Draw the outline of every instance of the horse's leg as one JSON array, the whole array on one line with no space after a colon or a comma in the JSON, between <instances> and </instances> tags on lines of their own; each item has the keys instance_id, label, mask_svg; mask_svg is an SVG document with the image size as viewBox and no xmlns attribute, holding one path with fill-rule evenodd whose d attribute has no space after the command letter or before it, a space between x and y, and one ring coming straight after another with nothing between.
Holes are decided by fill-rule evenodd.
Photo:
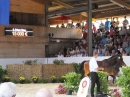
<instances>
[{"instance_id":1,"label":"horse's leg","mask_svg":"<svg viewBox=\"0 0 130 97\"><path fill-rule=\"evenodd\" d=\"M117 78L113 75L112 74L113 80L113 84L115 84L115 78Z\"/></svg>"}]
</instances>

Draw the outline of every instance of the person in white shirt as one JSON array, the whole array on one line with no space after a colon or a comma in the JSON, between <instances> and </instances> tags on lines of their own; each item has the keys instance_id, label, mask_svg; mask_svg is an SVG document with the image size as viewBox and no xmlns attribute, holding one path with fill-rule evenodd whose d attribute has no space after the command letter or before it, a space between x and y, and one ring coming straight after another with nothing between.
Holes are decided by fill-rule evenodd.
<instances>
[{"instance_id":1,"label":"person in white shirt","mask_svg":"<svg viewBox=\"0 0 130 97\"><path fill-rule=\"evenodd\" d=\"M15 97L16 95L16 85L14 83L10 82L3 82L5 83L1 83L0 86L0 97Z\"/></svg>"},{"instance_id":2,"label":"person in white shirt","mask_svg":"<svg viewBox=\"0 0 130 97\"><path fill-rule=\"evenodd\" d=\"M127 27L129 23L127 19L126 20L126 16L124 16L123 27Z\"/></svg>"},{"instance_id":3,"label":"person in white shirt","mask_svg":"<svg viewBox=\"0 0 130 97\"><path fill-rule=\"evenodd\" d=\"M97 92L100 92L100 85L99 78L97 72L100 70L104 70L104 68L100 67L99 68L96 60L97 56L98 58L98 54L99 53L95 52L94 51L93 56L89 62L89 66L91 81L91 97L94 97L94 92L95 82L97 85Z\"/></svg>"}]
</instances>

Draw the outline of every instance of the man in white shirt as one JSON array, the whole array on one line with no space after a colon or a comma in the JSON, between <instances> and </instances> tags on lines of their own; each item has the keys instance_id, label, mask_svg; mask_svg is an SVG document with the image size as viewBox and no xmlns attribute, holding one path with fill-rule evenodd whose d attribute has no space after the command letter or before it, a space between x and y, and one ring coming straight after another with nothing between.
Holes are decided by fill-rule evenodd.
<instances>
[{"instance_id":1,"label":"man in white shirt","mask_svg":"<svg viewBox=\"0 0 130 97\"><path fill-rule=\"evenodd\" d=\"M102 70L104 70L104 68L98 67L98 65L96 59L98 57L98 53L96 51L95 53L94 51L93 56L89 62L89 66L91 81L91 97L94 97L94 92L95 82L97 85L97 92L100 92L100 85L99 78L97 72L97 71Z\"/></svg>"}]
</instances>

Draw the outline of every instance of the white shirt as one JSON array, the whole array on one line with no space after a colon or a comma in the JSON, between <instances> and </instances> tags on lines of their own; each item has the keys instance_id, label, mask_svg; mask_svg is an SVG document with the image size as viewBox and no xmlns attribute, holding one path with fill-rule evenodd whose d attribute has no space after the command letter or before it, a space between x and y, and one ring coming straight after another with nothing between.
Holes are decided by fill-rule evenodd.
<instances>
[{"instance_id":1,"label":"white shirt","mask_svg":"<svg viewBox=\"0 0 130 97\"><path fill-rule=\"evenodd\" d=\"M90 72L97 72L98 65L96 60L93 56L89 62L89 68Z\"/></svg>"}]
</instances>

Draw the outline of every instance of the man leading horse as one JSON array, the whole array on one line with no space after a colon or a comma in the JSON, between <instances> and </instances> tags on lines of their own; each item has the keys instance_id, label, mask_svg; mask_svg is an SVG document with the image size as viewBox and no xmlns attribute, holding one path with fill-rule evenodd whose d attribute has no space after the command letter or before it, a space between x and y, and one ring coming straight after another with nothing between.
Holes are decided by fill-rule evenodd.
<instances>
[{"instance_id":1,"label":"man leading horse","mask_svg":"<svg viewBox=\"0 0 130 97\"><path fill-rule=\"evenodd\" d=\"M104 69L103 67L99 67L97 63L96 59L98 56L98 54L99 53L95 52L94 51L93 56L89 62L89 66L91 81L91 97L94 97L94 92L95 82L97 85L97 92L100 92L100 85L99 78L97 72L97 71L101 70L105 70Z\"/></svg>"},{"instance_id":2,"label":"man leading horse","mask_svg":"<svg viewBox=\"0 0 130 97\"><path fill-rule=\"evenodd\" d=\"M105 59L101 61L97 61L98 67L99 67L103 68L99 70L103 70L103 71L108 73L108 75L113 77L113 84L114 82L114 81L119 72L121 67L123 66L127 66L126 65L124 62L121 54L120 54L113 56L107 59ZM84 61L80 64L79 69L79 73L83 74L84 72L84 76L86 76L90 74L91 76L90 64L92 64L88 61Z\"/></svg>"}]
</instances>

